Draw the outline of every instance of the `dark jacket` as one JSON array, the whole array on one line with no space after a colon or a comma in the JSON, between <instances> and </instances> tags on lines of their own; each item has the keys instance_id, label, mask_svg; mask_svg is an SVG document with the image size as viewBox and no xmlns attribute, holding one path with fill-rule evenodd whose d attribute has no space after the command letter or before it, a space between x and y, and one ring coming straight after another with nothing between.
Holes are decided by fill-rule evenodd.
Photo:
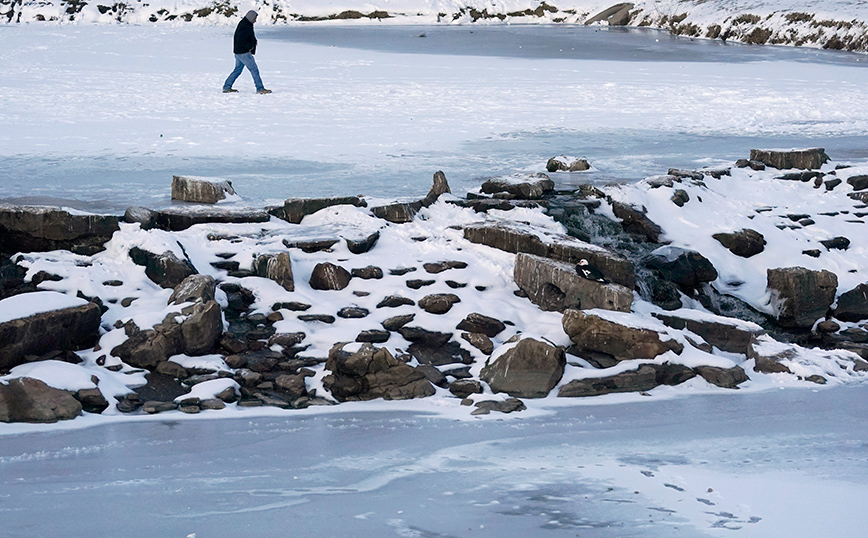
<instances>
[{"instance_id":1,"label":"dark jacket","mask_svg":"<svg viewBox=\"0 0 868 538\"><path fill-rule=\"evenodd\" d=\"M255 54L255 52L257 41L254 32L254 26L252 22L246 18L242 18L238 24L234 36L234 54L244 54L249 52Z\"/></svg>"}]
</instances>

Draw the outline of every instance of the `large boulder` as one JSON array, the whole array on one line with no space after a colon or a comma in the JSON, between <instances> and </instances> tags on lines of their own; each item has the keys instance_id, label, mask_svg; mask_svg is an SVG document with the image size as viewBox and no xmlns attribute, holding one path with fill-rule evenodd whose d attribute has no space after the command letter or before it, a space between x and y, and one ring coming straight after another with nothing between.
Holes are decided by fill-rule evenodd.
<instances>
[{"instance_id":1,"label":"large boulder","mask_svg":"<svg viewBox=\"0 0 868 538\"><path fill-rule=\"evenodd\" d=\"M733 233L716 233L711 236L731 252L737 256L745 258L749 258L762 252L766 243L765 238L757 231L750 229L744 229Z\"/></svg>"},{"instance_id":2,"label":"large boulder","mask_svg":"<svg viewBox=\"0 0 868 538\"><path fill-rule=\"evenodd\" d=\"M137 247L132 247L128 254L135 264L145 267L145 274L151 281L164 288L175 288L188 276L199 273L188 260L181 260L172 251L167 251L161 254L157 254Z\"/></svg>"},{"instance_id":3,"label":"large boulder","mask_svg":"<svg viewBox=\"0 0 868 538\"><path fill-rule=\"evenodd\" d=\"M652 314L668 326L678 330L686 329L701 337L708 343L723 351L744 354L746 353L753 339L764 332L762 327L753 323L711 314L705 314L695 310L689 310Z\"/></svg>"},{"instance_id":4,"label":"large boulder","mask_svg":"<svg viewBox=\"0 0 868 538\"><path fill-rule=\"evenodd\" d=\"M0 320L13 317L15 312L31 311L32 304L36 301L51 301L52 297L56 296L65 301L62 308L38 313L21 318L13 319L0 323L0 370L7 370L25 362L28 355L41 355L54 350L68 351L93 347L98 340L101 315L100 309L97 304L51 292L42 291L17 295L0 301Z\"/></svg>"},{"instance_id":5,"label":"large boulder","mask_svg":"<svg viewBox=\"0 0 868 538\"><path fill-rule=\"evenodd\" d=\"M828 271L815 271L799 267L767 269L767 286L771 294L770 305L779 326L790 328L811 328L816 320L825 316L835 298L837 287L837 275Z\"/></svg>"},{"instance_id":6,"label":"large boulder","mask_svg":"<svg viewBox=\"0 0 868 538\"><path fill-rule=\"evenodd\" d=\"M215 180L206 178L187 176L180 176L174 175L171 187L171 199L196 203L214 204L221 200L225 199L227 194L232 195L236 194L230 181L226 180Z\"/></svg>"},{"instance_id":7,"label":"large boulder","mask_svg":"<svg viewBox=\"0 0 868 538\"><path fill-rule=\"evenodd\" d=\"M347 197L321 198L312 198L308 199L298 198L292 198L285 200L284 205L274 208L268 209L271 214L289 222L296 224L300 223L305 216L310 215L326 208L341 205L348 205L356 207L367 207L367 202L362 196L349 196Z\"/></svg>"},{"instance_id":8,"label":"large boulder","mask_svg":"<svg viewBox=\"0 0 868 538\"><path fill-rule=\"evenodd\" d=\"M139 368L155 369L158 364L176 354L199 355L211 352L216 345L223 331L223 323L222 312L218 303L213 300L203 303L199 302L186 307L179 313L175 312L168 314L163 322L148 330L133 329L128 339L111 350L111 354L118 357L131 366ZM176 318L182 318L180 324Z\"/></svg>"},{"instance_id":9,"label":"large boulder","mask_svg":"<svg viewBox=\"0 0 868 538\"><path fill-rule=\"evenodd\" d=\"M0 204L0 253L31 252L58 250L68 250L77 254L90 255L103 250L103 246L119 228L119 220L117 216L73 214L58 207L24 206Z\"/></svg>"},{"instance_id":10,"label":"large boulder","mask_svg":"<svg viewBox=\"0 0 868 538\"><path fill-rule=\"evenodd\" d=\"M565 352L562 348L526 337L488 363L481 371L480 378L487 383L494 393L505 392L511 396L519 398L541 398L547 396L562 378L566 364Z\"/></svg>"},{"instance_id":11,"label":"large boulder","mask_svg":"<svg viewBox=\"0 0 868 538\"><path fill-rule=\"evenodd\" d=\"M837 299L837 306L835 310L835 317L840 320L850 322L856 322L864 319L868 319L868 283L863 283L844 293Z\"/></svg>"},{"instance_id":12,"label":"large boulder","mask_svg":"<svg viewBox=\"0 0 868 538\"><path fill-rule=\"evenodd\" d=\"M423 372L394 358L387 349L374 347L371 343L364 343L357 352L348 352L343 349L347 344L338 343L330 350L326 368L332 372L323 379L323 386L339 401L362 401L380 398L391 400L398 400L432 396L436 390L427 379Z\"/></svg>"},{"instance_id":13,"label":"large boulder","mask_svg":"<svg viewBox=\"0 0 868 538\"><path fill-rule=\"evenodd\" d=\"M553 234L544 234L536 229L516 223L483 223L464 227L464 238L472 242L485 245L512 253L525 253L573 264L585 260L600 271L606 280L626 287L632 290L637 283L633 264L621 255L598 246L578 240L567 235Z\"/></svg>"},{"instance_id":14,"label":"large boulder","mask_svg":"<svg viewBox=\"0 0 868 538\"><path fill-rule=\"evenodd\" d=\"M778 150L762 150L752 149L750 152L750 161L758 161L770 167L778 169L819 169L824 164L830 160L829 156L825 153L824 148L810 148L808 149Z\"/></svg>"},{"instance_id":15,"label":"large boulder","mask_svg":"<svg viewBox=\"0 0 868 538\"><path fill-rule=\"evenodd\" d=\"M47 385L43 381L30 378L11 379L7 384L0 383L0 422L7 422L53 423L59 420L69 420L79 416L82 410L82 404L69 392L53 388Z\"/></svg>"},{"instance_id":16,"label":"large boulder","mask_svg":"<svg viewBox=\"0 0 868 538\"><path fill-rule=\"evenodd\" d=\"M583 277L578 273L574 264L560 262L547 258L526 254L518 254L514 268L514 280L521 290L525 292L530 300L544 310L562 312L569 308L578 309L590 309L597 308L628 312L631 307L633 296L632 290L617 284L600 282Z\"/></svg>"},{"instance_id":17,"label":"large boulder","mask_svg":"<svg viewBox=\"0 0 868 538\"><path fill-rule=\"evenodd\" d=\"M291 261L288 253L283 252L276 254L261 255L255 260L254 270L257 275L274 281L288 291L294 291L294 282Z\"/></svg>"},{"instance_id":18,"label":"large boulder","mask_svg":"<svg viewBox=\"0 0 868 538\"><path fill-rule=\"evenodd\" d=\"M581 354L602 355L617 361L636 359L652 359L657 356L670 351L680 354L683 350L683 345L662 335L654 329L619 323L593 313L570 309L565 312L562 322L565 331L575 345L575 349Z\"/></svg>"},{"instance_id":19,"label":"large boulder","mask_svg":"<svg viewBox=\"0 0 868 538\"><path fill-rule=\"evenodd\" d=\"M692 290L698 288L702 283L714 281L718 278L718 274L712 263L698 252L677 247L665 246L652 251L643 261L644 265L658 272L664 280L675 283L683 290Z\"/></svg>"}]
</instances>

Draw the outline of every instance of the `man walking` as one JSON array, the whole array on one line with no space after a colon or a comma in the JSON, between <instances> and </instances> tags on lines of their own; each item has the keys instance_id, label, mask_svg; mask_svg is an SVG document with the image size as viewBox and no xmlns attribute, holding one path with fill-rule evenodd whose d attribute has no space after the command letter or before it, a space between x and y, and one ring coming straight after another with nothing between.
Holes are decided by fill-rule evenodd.
<instances>
[{"instance_id":1,"label":"man walking","mask_svg":"<svg viewBox=\"0 0 868 538\"><path fill-rule=\"evenodd\" d=\"M273 92L265 88L260 77L259 70L254 58L257 41L254 32L254 25L258 15L256 11L250 10L238 24L234 36L234 53L236 61L234 69L223 84L223 93L234 93L238 91L231 87L246 66L251 74L258 94L268 94Z\"/></svg>"}]
</instances>

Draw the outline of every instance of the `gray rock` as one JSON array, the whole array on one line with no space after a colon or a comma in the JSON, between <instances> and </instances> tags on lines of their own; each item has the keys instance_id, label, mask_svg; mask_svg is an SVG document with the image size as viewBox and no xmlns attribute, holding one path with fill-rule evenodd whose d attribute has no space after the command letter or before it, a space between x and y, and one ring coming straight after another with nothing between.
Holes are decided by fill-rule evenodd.
<instances>
[{"instance_id":1,"label":"gray rock","mask_svg":"<svg viewBox=\"0 0 868 538\"><path fill-rule=\"evenodd\" d=\"M430 382L434 385L440 387L448 387L448 382L445 375L435 366L428 364L423 364L416 367L417 370L422 372L428 380Z\"/></svg>"},{"instance_id":2,"label":"gray rock","mask_svg":"<svg viewBox=\"0 0 868 538\"><path fill-rule=\"evenodd\" d=\"M412 279L405 281L408 288L415 289L419 289L426 286L433 285L436 281L432 279Z\"/></svg>"},{"instance_id":3,"label":"gray rock","mask_svg":"<svg viewBox=\"0 0 868 538\"><path fill-rule=\"evenodd\" d=\"M465 340L484 354L489 355L494 351L494 345L490 338L484 334L476 333L462 333L461 338Z\"/></svg>"},{"instance_id":4,"label":"gray rock","mask_svg":"<svg viewBox=\"0 0 868 538\"><path fill-rule=\"evenodd\" d=\"M323 386L339 401L362 401L380 398L397 400L432 396L436 391L422 372L394 358L386 348L379 349L366 342L359 351L352 353L343 351L344 344L336 344L330 352L325 368L332 372L323 379Z\"/></svg>"},{"instance_id":5,"label":"gray rock","mask_svg":"<svg viewBox=\"0 0 868 538\"><path fill-rule=\"evenodd\" d=\"M302 342L306 336L304 332L294 332L292 333L277 333L271 336L268 341L268 346L279 345L286 348L294 346Z\"/></svg>"},{"instance_id":6,"label":"gray rock","mask_svg":"<svg viewBox=\"0 0 868 538\"><path fill-rule=\"evenodd\" d=\"M694 368L697 374L710 383L723 388L737 388L738 385L746 381L750 380L742 368L738 366L731 368L724 368L708 366L699 366Z\"/></svg>"},{"instance_id":7,"label":"gray rock","mask_svg":"<svg viewBox=\"0 0 868 538\"><path fill-rule=\"evenodd\" d=\"M562 378L566 364L564 349L526 337L491 363L487 363L481 372L480 378L487 382L493 392L505 392L511 396L521 398L544 398Z\"/></svg>"},{"instance_id":8,"label":"gray rock","mask_svg":"<svg viewBox=\"0 0 868 538\"><path fill-rule=\"evenodd\" d=\"M597 246L586 243L564 235L555 235L541 236L537 230L516 224L481 224L464 227L464 238L474 243L485 245L512 253L525 253L573 264L585 259L593 266L600 270L606 279L632 290L636 284L635 270L632 263L621 255Z\"/></svg>"},{"instance_id":9,"label":"gray rock","mask_svg":"<svg viewBox=\"0 0 868 538\"><path fill-rule=\"evenodd\" d=\"M520 399L516 398L510 398L501 401L493 400L486 400L478 402L475 405L476 409L470 415L482 415L489 414L492 410L506 414L526 410L526 407Z\"/></svg>"},{"instance_id":10,"label":"gray rock","mask_svg":"<svg viewBox=\"0 0 868 538\"><path fill-rule=\"evenodd\" d=\"M779 169L819 169L824 164L830 160L823 148L812 148L808 149L783 151L775 150L762 150L752 149L750 152L750 161L760 161L767 166Z\"/></svg>"},{"instance_id":11,"label":"gray rock","mask_svg":"<svg viewBox=\"0 0 868 538\"><path fill-rule=\"evenodd\" d=\"M861 175L857 176L852 176L847 179L847 183L851 185L854 191L859 191L863 190L868 189L868 175Z\"/></svg>"},{"instance_id":12,"label":"gray rock","mask_svg":"<svg viewBox=\"0 0 868 538\"><path fill-rule=\"evenodd\" d=\"M659 243L663 232L662 228L647 217L646 212L644 208L638 208L619 202L613 202L612 207L614 215L622 221L622 225L625 231L645 238L645 240L651 243Z\"/></svg>"},{"instance_id":13,"label":"gray rock","mask_svg":"<svg viewBox=\"0 0 868 538\"><path fill-rule=\"evenodd\" d=\"M356 254L362 254L371 250L376 244L380 236L379 230L359 240L347 238L345 240L347 246L351 253Z\"/></svg>"},{"instance_id":14,"label":"gray rock","mask_svg":"<svg viewBox=\"0 0 868 538\"><path fill-rule=\"evenodd\" d=\"M755 337L765 332L759 327L751 328L737 320L727 322L727 318L717 317L713 320L707 319L695 319L688 317L683 317L673 314L654 313L653 316L659 319L668 326L679 330L686 329L701 337L708 343L724 351L743 354L747 353L750 343Z\"/></svg>"},{"instance_id":15,"label":"gray rock","mask_svg":"<svg viewBox=\"0 0 868 538\"><path fill-rule=\"evenodd\" d=\"M171 296L170 296L168 304L179 304L187 302L199 302L203 303L214 300L216 289L216 282L212 276L196 274L187 277L175 287Z\"/></svg>"},{"instance_id":16,"label":"gray rock","mask_svg":"<svg viewBox=\"0 0 868 538\"><path fill-rule=\"evenodd\" d=\"M750 229L744 229L733 233L716 233L711 236L719 242L732 253L740 257L749 258L762 252L766 243L764 237L757 231Z\"/></svg>"},{"instance_id":17,"label":"gray rock","mask_svg":"<svg viewBox=\"0 0 868 538\"><path fill-rule=\"evenodd\" d=\"M374 266L368 266L363 268L355 268L351 270L351 276L367 280L372 279L382 279L384 275L382 269L378 267Z\"/></svg>"},{"instance_id":18,"label":"gray rock","mask_svg":"<svg viewBox=\"0 0 868 538\"><path fill-rule=\"evenodd\" d=\"M69 420L79 416L82 410L82 405L71 393L48 386L40 380L29 378L12 379L5 385L0 382L0 422L6 422L53 423L59 420Z\"/></svg>"},{"instance_id":19,"label":"gray rock","mask_svg":"<svg viewBox=\"0 0 868 538\"><path fill-rule=\"evenodd\" d=\"M443 262L429 263L424 263L423 267L429 274L438 274L447 270L454 269L462 269L466 268L468 264L462 261L441 261Z\"/></svg>"},{"instance_id":20,"label":"gray rock","mask_svg":"<svg viewBox=\"0 0 868 538\"><path fill-rule=\"evenodd\" d=\"M123 218L123 222L128 223L139 223L142 230L147 230L152 229L156 223L156 216L154 211L145 207L131 206L126 209Z\"/></svg>"},{"instance_id":21,"label":"gray rock","mask_svg":"<svg viewBox=\"0 0 868 538\"><path fill-rule=\"evenodd\" d=\"M164 288L176 288L186 277L199 273L188 260L180 260L172 251L167 251L161 254L156 254L138 247L132 247L128 253L135 264L145 267L145 274L153 282Z\"/></svg>"},{"instance_id":22,"label":"gray rock","mask_svg":"<svg viewBox=\"0 0 868 538\"><path fill-rule=\"evenodd\" d=\"M783 327L800 328L811 328L817 319L825 317L835 297L837 288L837 275L828 271L814 271L799 267L767 269L767 286L771 293L771 307L778 324Z\"/></svg>"},{"instance_id":23,"label":"gray rock","mask_svg":"<svg viewBox=\"0 0 868 538\"><path fill-rule=\"evenodd\" d=\"M626 326L583 311L575 310L567 310L562 321L564 329L580 353L599 353L618 361L637 359L651 359L669 351L679 354L683 351L683 345L673 340L663 340L660 334L651 329Z\"/></svg>"},{"instance_id":24,"label":"gray rock","mask_svg":"<svg viewBox=\"0 0 868 538\"><path fill-rule=\"evenodd\" d=\"M483 392L483 388L480 382L476 380L466 379L459 379L449 385L449 391L458 398L465 398L473 394L480 394Z\"/></svg>"},{"instance_id":25,"label":"gray rock","mask_svg":"<svg viewBox=\"0 0 868 538\"><path fill-rule=\"evenodd\" d=\"M415 317L415 314L405 314L407 315L402 315L391 317L383 321L381 324L386 330L391 331L397 331L409 323L412 322Z\"/></svg>"},{"instance_id":26,"label":"gray rock","mask_svg":"<svg viewBox=\"0 0 868 538\"><path fill-rule=\"evenodd\" d=\"M270 216L265 210L218 207L210 206L179 206L160 209L154 211L154 224L156 228L169 231L183 231L197 224L220 223L232 223L236 224L251 223L262 223L270 221Z\"/></svg>"},{"instance_id":27,"label":"gray rock","mask_svg":"<svg viewBox=\"0 0 868 538\"><path fill-rule=\"evenodd\" d=\"M484 182L481 188L482 192L486 194L491 194L506 193L517 199L530 200L537 200L542 198L546 194L554 190L554 183L546 174L536 174L529 177L520 179L510 178L505 180L501 179L490 179Z\"/></svg>"},{"instance_id":28,"label":"gray rock","mask_svg":"<svg viewBox=\"0 0 868 538\"><path fill-rule=\"evenodd\" d=\"M579 159L572 159L562 155L561 156L553 157L548 160L546 166L546 170L551 173L558 172L575 172L586 171L590 169L590 165L587 160L583 158Z\"/></svg>"},{"instance_id":29,"label":"gray rock","mask_svg":"<svg viewBox=\"0 0 868 538\"><path fill-rule=\"evenodd\" d=\"M310 285L313 289L320 290L340 290L345 288L349 285L352 275L344 268L329 262L324 262L316 265L313 270L310 279Z\"/></svg>"},{"instance_id":30,"label":"gray rock","mask_svg":"<svg viewBox=\"0 0 868 538\"><path fill-rule=\"evenodd\" d=\"M339 242L339 239L335 238L309 238L296 240L284 239L282 242L287 249L299 249L306 253L327 252L331 252L333 246Z\"/></svg>"},{"instance_id":31,"label":"gray rock","mask_svg":"<svg viewBox=\"0 0 868 538\"><path fill-rule=\"evenodd\" d=\"M307 392L304 375L289 375L285 374L277 377L274 382L275 386L282 391L286 392L294 398L298 398L307 395Z\"/></svg>"},{"instance_id":32,"label":"gray rock","mask_svg":"<svg viewBox=\"0 0 868 538\"><path fill-rule=\"evenodd\" d=\"M81 389L74 394L75 399L81 402L82 410L86 412L99 414L109 407L109 403L98 388L94 388L92 389Z\"/></svg>"},{"instance_id":33,"label":"gray rock","mask_svg":"<svg viewBox=\"0 0 868 538\"><path fill-rule=\"evenodd\" d=\"M429 313L441 315L446 313L451 309L454 304L460 302L460 298L454 294L432 294L424 297L418 303L419 307Z\"/></svg>"},{"instance_id":34,"label":"gray rock","mask_svg":"<svg viewBox=\"0 0 868 538\"><path fill-rule=\"evenodd\" d=\"M661 384L657 379L657 370L650 365L644 364L639 366L637 370L629 371L605 377L596 377L573 380L559 389L558 397L584 397L595 396L612 393L633 392L642 392L650 390Z\"/></svg>"},{"instance_id":35,"label":"gray rock","mask_svg":"<svg viewBox=\"0 0 868 538\"><path fill-rule=\"evenodd\" d=\"M634 7L634 3L620 3L606 9L599 13L591 17L585 21L586 25L604 21L610 26L625 26L630 22L631 16L631 11Z\"/></svg>"},{"instance_id":36,"label":"gray rock","mask_svg":"<svg viewBox=\"0 0 868 538\"><path fill-rule=\"evenodd\" d=\"M514 268L514 278L517 285L528 297L530 301L547 311L564 311L569 308L591 309L596 308L621 311L629 311L632 305L633 295L631 290L618 284L597 282L583 277L578 274L573 264L556 261L548 258L526 254L518 254Z\"/></svg>"},{"instance_id":37,"label":"gray rock","mask_svg":"<svg viewBox=\"0 0 868 538\"><path fill-rule=\"evenodd\" d=\"M186 379L188 376L186 369L178 363L166 360L159 362L154 370L158 373L170 376L177 379Z\"/></svg>"},{"instance_id":38,"label":"gray rock","mask_svg":"<svg viewBox=\"0 0 868 538\"><path fill-rule=\"evenodd\" d=\"M232 186L230 181L211 180L203 178L180 176L174 175L171 188L171 199L176 200L198 203L214 204L221 200L225 199L226 194L232 195L236 194Z\"/></svg>"},{"instance_id":39,"label":"gray rock","mask_svg":"<svg viewBox=\"0 0 868 538\"><path fill-rule=\"evenodd\" d=\"M868 319L868 283L864 283L858 285L853 289L841 294L837 301L837 306L835 310L835 317L840 320L848 322L856 322L864 319Z\"/></svg>"},{"instance_id":40,"label":"gray rock","mask_svg":"<svg viewBox=\"0 0 868 538\"><path fill-rule=\"evenodd\" d=\"M850 245L850 241L847 237L839 236L826 240L821 240L820 243L828 249L847 250Z\"/></svg>"},{"instance_id":41,"label":"gray rock","mask_svg":"<svg viewBox=\"0 0 868 538\"><path fill-rule=\"evenodd\" d=\"M365 330L358 334L355 340L357 342L382 343L388 341L392 334L387 330Z\"/></svg>"},{"instance_id":42,"label":"gray rock","mask_svg":"<svg viewBox=\"0 0 868 538\"><path fill-rule=\"evenodd\" d=\"M202 400L199 406L200 410L221 410L225 408L226 404L222 400L217 398Z\"/></svg>"},{"instance_id":43,"label":"gray rock","mask_svg":"<svg viewBox=\"0 0 868 538\"><path fill-rule=\"evenodd\" d=\"M338 317L349 319L356 319L363 318L369 315L370 311L364 308L353 306L351 307L344 307L340 309L337 313Z\"/></svg>"},{"instance_id":44,"label":"gray rock","mask_svg":"<svg viewBox=\"0 0 868 538\"><path fill-rule=\"evenodd\" d=\"M222 314L219 304L213 300L206 303L198 303L183 310L182 313L188 316L180 325L183 339L183 352L189 355L202 355L213 350L223 331L223 321Z\"/></svg>"},{"instance_id":45,"label":"gray rock","mask_svg":"<svg viewBox=\"0 0 868 538\"><path fill-rule=\"evenodd\" d=\"M684 290L692 290L698 288L702 283L715 281L718 277L718 273L709 260L697 252L677 247L665 246L655 250L642 261L644 265L657 271L663 279L674 283Z\"/></svg>"},{"instance_id":46,"label":"gray rock","mask_svg":"<svg viewBox=\"0 0 868 538\"><path fill-rule=\"evenodd\" d=\"M377 308L395 308L407 305L411 306L415 305L415 301L411 299L398 295L390 295L382 300L377 304Z\"/></svg>"},{"instance_id":47,"label":"gray rock","mask_svg":"<svg viewBox=\"0 0 868 538\"><path fill-rule=\"evenodd\" d=\"M421 201L406 203L395 203L371 208L371 212L377 217L398 224L411 222L418 212L423 206Z\"/></svg>"},{"instance_id":48,"label":"gray rock","mask_svg":"<svg viewBox=\"0 0 868 538\"><path fill-rule=\"evenodd\" d=\"M451 193L451 190L449 186L445 174L441 171L437 171L433 177L433 184L426 197L421 200L421 205L424 207L428 207L437 201L442 194Z\"/></svg>"},{"instance_id":49,"label":"gray rock","mask_svg":"<svg viewBox=\"0 0 868 538\"><path fill-rule=\"evenodd\" d=\"M98 342L101 314L99 306L93 302L81 306L41 313L27 317L0 323L0 370L7 370L24 363L28 355L42 355L53 350L68 351L92 347Z\"/></svg>"},{"instance_id":50,"label":"gray rock","mask_svg":"<svg viewBox=\"0 0 868 538\"><path fill-rule=\"evenodd\" d=\"M142 409L145 413L152 414L156 414L170 411L178 410L178 404L170 401L147 401L143 404Z\"/></svg>"},{"instance_id":51,"label":"gray rock","mask_svg":"<svg viewBox=\"0 0 868 538\"><path fill-rule=\"evenodd\" d=\"M24 206L0 204L0 252L8 253L49 251L54 250L68 250L77 254L92 255L102 250L104 245L119 228L119 218L115 216L72 214L58 207Z\"/></svg>"},{"instance_id":52,"label":"gray rock","mask_svg":"<svg viewBox=\"0 0 868 538\"><path fill-rule=\"evenodd\" d=\"M294 282L291 261L289 254L285 252L274 254L270 254L258 256L254 265L255 272L258 276L272 280L288 291L294 291Z\"/></svg>"},{"instance_id":53,"label":"gray rock","mask_svg":"<svg viewBox=\"0 0 868 538\"><path fill-rule=\"evenodd\" d=\"M348 197L322 198L305 199L297 198L292 198L285 200L284 205L278 208L271 208L270 213L278 217L291 223L297 224L301 222L304 217L326 208L339 205L349 205L357 207L367 207L367 203L363 197L355 196Z\"/></svg>"},{"instance_id":54,"label":"gray rock","mask_svg":"<svg viewBox=\"0 0 868 538\"><path fill-rule=\"evenodd\" d=\"M500 321L494 318L477 313L471 313L466 317L457 325L456 329L467 331L473 333L480 333L490 337L494 337L505 329L505 325Z\"/></svg>"},{"instance_id":55,"label":"gray rock","mask_svg":"<svg viewBox=\"0 0 868 538\"><path fill-rule=\"evenodd\" d=\"M682 189L677 189L674 193L671 199L672 202L679 207L683 207L688 201L689 203L690 198L687 192Z\"/></svg>"}]
</instances>

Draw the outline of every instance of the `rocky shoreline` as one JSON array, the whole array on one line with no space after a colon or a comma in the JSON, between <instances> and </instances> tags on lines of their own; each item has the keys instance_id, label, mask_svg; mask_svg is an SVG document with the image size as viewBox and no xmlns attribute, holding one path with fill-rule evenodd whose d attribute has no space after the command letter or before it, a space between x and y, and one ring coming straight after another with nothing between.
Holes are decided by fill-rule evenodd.
<instances>
[{"instance_id":1,"label":"rocky shoreline","mask_svg":"<svg viewBox=\"0 0 868 538\"><path fill-rule=\"evenodd\" d=\"M162 211L130 207L123 216L81 214L48 207L0 205L0 422L55 422L88 413L196 413L234 407L271 406L288 409L379 399L437 398L466 406L472 415L523 410L527 399L588 397L625 392L645 393L661 386L714 386L730 389L762 377L816 383L860 381L868 376L868 282L843 290L834 271L788 266L769 268L764 283L769 304L764 309L738 298L738 285L720 276L774 246L759 231L747 228L708 234L726 257L715 265L706 254L672 242L677 214L653 222L655 211L629 201L638 192L669 212L689 209L713 194L707 182L735 181L734 176L827 194L851 188L834 218L863 221L868 181L845 166L832 164L822 149L752 152L750 157L723 169L671 170L627 191L621 186L558 191L551 177L543 173L491 179L462 199L452 195L443 172L434 175L432 188L424 198L370 207L365 197L288 200L281 206L250 210L220 200L236 196L232 185L203 178L174 177L172 197L187 202ZM808 260L850 248L850 238L838 235L800 253ZM580 174L590 163L562 156L548 162L549 174ZM810 229L814 215L795 215L782 230ZM860 267L864 254L858 246L854 267Z\"/></svg>"}]
</instances>

